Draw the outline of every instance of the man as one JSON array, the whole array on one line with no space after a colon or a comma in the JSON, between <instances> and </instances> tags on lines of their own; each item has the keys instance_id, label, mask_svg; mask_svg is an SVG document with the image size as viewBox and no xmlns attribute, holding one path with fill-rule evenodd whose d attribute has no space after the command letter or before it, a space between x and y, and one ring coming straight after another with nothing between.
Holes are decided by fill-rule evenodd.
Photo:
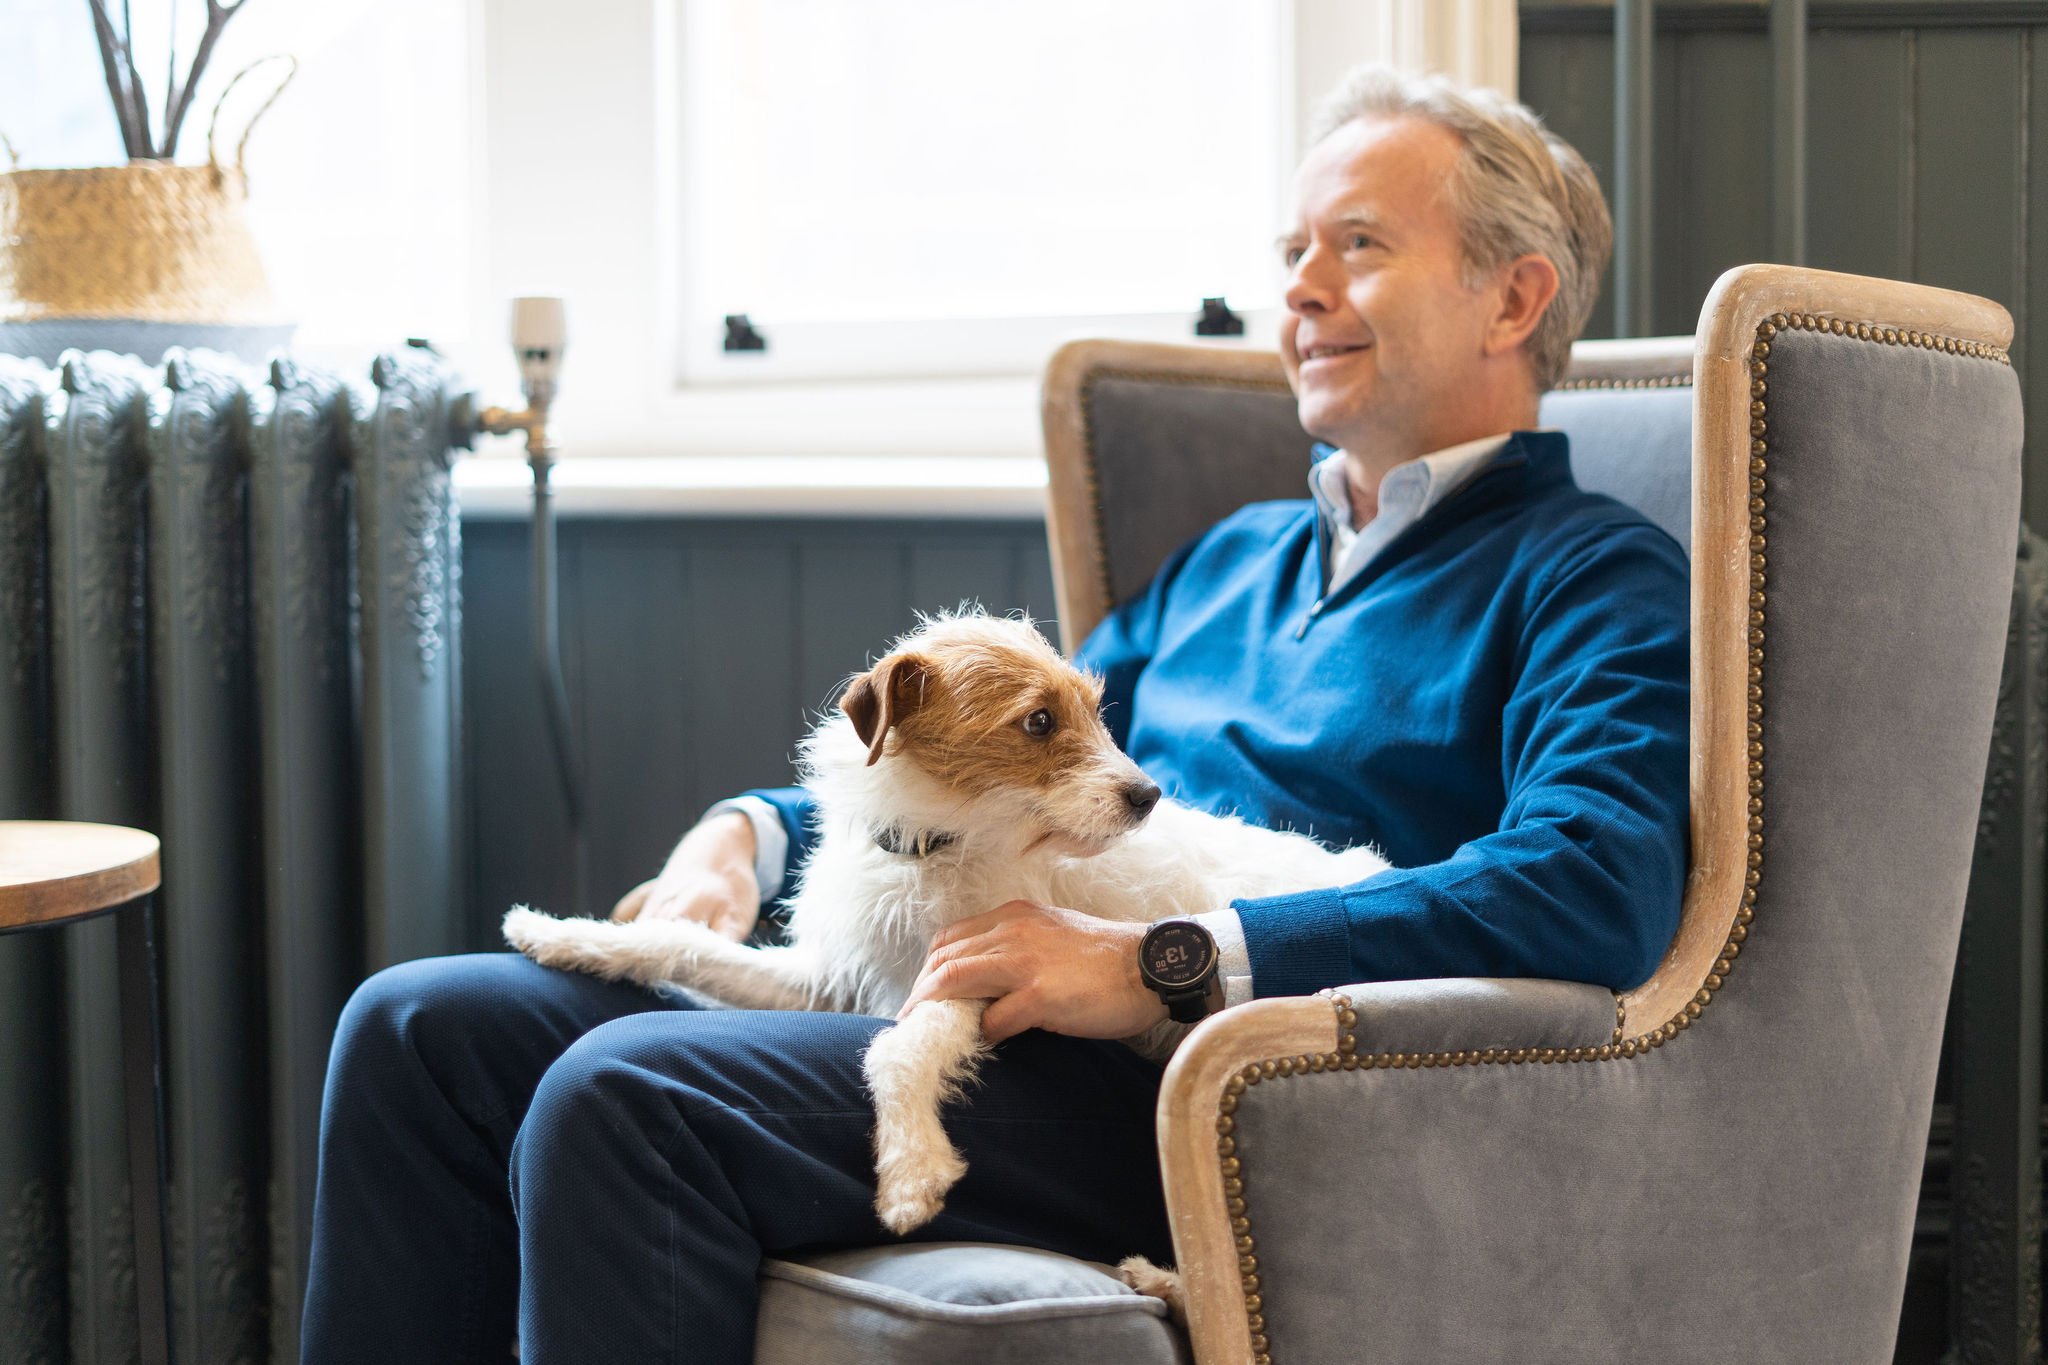
<instances>
[{"instance_id":1,"label":"man","mask_svg":"<svg viewBox=\"0 0 2048 1365\"><path fill-rule=\"evenodd\" d=\"M1686 570L1679 547L1630 511L1572 486L1562 436L1529 430L1591 303L1609 244L1606 211L1586 165L1516 105L1368 70L1338 91L1296 180L1283 351L1304 426L1333 447L1312 477L1313 502L1249 507L1170 560L1147 592L1108 619L1080 655L1105 675L1113 733L1158 782L1182 799L1312 831L1333 844L1377 842L1401 870L1352 886L1220 907L1199 919L1224 961L1225 1004L1365 980L1437 975L1543 975L1629 987L1650 973L1676 925L1685 854ZM330 1075L306 1333L307 1359L500 1359L515 1319L525 1360L750 1359L759 1259L791 1248L878 1242L859 1054L885 1020L678 1010L647 994L494 956L405 965L366 982L343 1019ZM1012 901L939 936L912 998L990 998L985 1028L1001 1045L970 1105L948 1117L970 1172L920 1237L1016 1242L1109 1261L1132 1251L1170 1258L1151 1132L1158 1071L1109 1040L1141 1032L1169 1012L1137 970L1139 926L1105 924L1057 907ZM641 915L687 915L741 937L806 841L801 793L760 792L688 833L658 880L631 897Z\"/></svg>"}]
</instances>

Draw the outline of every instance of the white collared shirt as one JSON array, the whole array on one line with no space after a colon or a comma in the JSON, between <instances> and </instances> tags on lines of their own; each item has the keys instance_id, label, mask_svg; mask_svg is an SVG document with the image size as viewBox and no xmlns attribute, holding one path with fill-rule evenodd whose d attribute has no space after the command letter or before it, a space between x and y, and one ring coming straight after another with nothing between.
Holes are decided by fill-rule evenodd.
<instances>
[{"instance_id":1,"label":"white collared shirt","mask_svg":"<svg viewBox=\"0 0 2048 1365\"><path fill-rule=\"evenodd\" d=\"M1330 535L1330 578L1325 587L1326 595L1337 590L1366 567L1393 539L1470 481L1507 444L1509 433L1476 439L1398 464L1383 477L1378 493L1378 513L1362 528L1353 527L1344 452L1338 450L1316 463L1310 471L1309 488Z\"/></svg>"}]
</instances>

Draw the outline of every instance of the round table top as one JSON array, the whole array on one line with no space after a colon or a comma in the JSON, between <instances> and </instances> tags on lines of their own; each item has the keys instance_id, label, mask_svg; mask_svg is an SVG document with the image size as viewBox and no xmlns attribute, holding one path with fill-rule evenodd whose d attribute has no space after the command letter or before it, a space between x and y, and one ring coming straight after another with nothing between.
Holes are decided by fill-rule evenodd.
<instances>
[{"instance_id":1,"label":"round table top","mask_svg":"<svg viewBox=\"0 0 2048 1365\"><path fill-rule=\"evenodd\" d=\"M68 821L0 821L0 930L57 922L100 912L155 890L159 884L159 841L155 835L128 827Z\"/></svg>"}]
</instances>

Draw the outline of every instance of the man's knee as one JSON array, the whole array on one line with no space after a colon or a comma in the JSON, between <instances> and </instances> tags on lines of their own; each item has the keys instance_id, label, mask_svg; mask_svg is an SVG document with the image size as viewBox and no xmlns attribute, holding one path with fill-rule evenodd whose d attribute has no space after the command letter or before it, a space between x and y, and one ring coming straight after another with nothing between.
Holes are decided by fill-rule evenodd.
<instances>
[{"instance_id":1,"label":"man's knee","mask_svg":"<svg viewBox=\"0 0 2048 1365\"><path fill-rule=\"evenodd\" d=\"M546 1166L558 1152L573 1162L578 1152L655 1141L672 1144L686 1128L731 1113L796 1112L864 1106L867 1102L859 1071L859 1056L882 1021L832 1014L707 1011L630 1017L596 1027L572 1044L543 1076L518 1138L514 1168Z\"/></svg>"},{"instance_id":2,"label":"man's knee","mask_svg":"<svg viewBox=\"0 0 2048 1365\"><path fill-rule=\"evenodd\" d=\"M517 1099L495 1093L505 1084L505 1053L522 1049L522 1038L532 1030L534 967L514 954L479 954L414 960L383 969L362 982L346 1004L337 1022L328 1077L329 1104L339 1097L379 1097L403 1103L424 1093L416 1088L423 1081L460 1112L475 1117ZM536 1061L526 1082L529 1088L544 1062Z\"/></svg>"},{"instance_id":3,"label":"man's knee","mask_svg":"<svg viewBox=\"0 0 2048 1365\"><path fill-rule=\"evenodd\" d=\"M475 1012L487 995L477 978L490 976L469 957L412 960L379 971L362 982L351 995L338 1020L334 1044L335 1063L388 1054L393 1049L419 1050L423 1045L430 1048L442 1036L456 1030L476 1027Z\"/></svg>"},{"instance_id":4,"label":"man's knee","mask_svg":"<svg viewBox=\"0 0 2048 1365\"><path fill-rule=\"evenodd\" d=\"M511 1150L511 1181L515 1205L524 1208L527 1196L542 1189L552 1173L629 1170L667 1145L692 1110L708 1102L689 1085L702 1064L684 1037L659 1037L646 1019L635 1017L600 1025L576 1040L543 1074ZM676 1033L671 1017L662 1033Z\"/></svg>"},{"instance_id":5,"label":"man's knee","mask_svg":"<svg viewBox=\"0 0 2048 1365\"><path fill-rule=\"evenodd\" d=\"M716 1043L698 1038L696 1015L669 1014L653 1018L634 1016L599 1025L573 1042L542 1076L522 1134L522 1146L534 1137L547 1142L563 1136L572 1141L616 1129L623 1116L645 1112L658 1105L671 1111L716 1104L697 1082L716 1074L720 1066Z\"/></svg>"}]
</instances>

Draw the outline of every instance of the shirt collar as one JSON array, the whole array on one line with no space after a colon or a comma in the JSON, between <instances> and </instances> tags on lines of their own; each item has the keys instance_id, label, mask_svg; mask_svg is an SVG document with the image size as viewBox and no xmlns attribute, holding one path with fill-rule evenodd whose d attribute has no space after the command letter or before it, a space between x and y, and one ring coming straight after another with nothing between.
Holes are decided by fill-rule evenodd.
<instances>
[{"instance_id":1,"label":"shirt collar","mask_svg":"<svg viewBox=\"0 0 2048 1365\"><path fill-rule=\"evenodd\" d=\"M1469 482L1508 445L1516 433L1501 433L1471 440L1398 464L1384 477L1379 494L1383 512L1401 507L1405 520L1417 520ZM1345 472L1345 456L1341 449L1319 442L1314 448L1319 457L1309 472L1309 488L1321 514L1335 530L1350 531L1361 529L1353 526Z\"/></svg>"}]
</instances>

